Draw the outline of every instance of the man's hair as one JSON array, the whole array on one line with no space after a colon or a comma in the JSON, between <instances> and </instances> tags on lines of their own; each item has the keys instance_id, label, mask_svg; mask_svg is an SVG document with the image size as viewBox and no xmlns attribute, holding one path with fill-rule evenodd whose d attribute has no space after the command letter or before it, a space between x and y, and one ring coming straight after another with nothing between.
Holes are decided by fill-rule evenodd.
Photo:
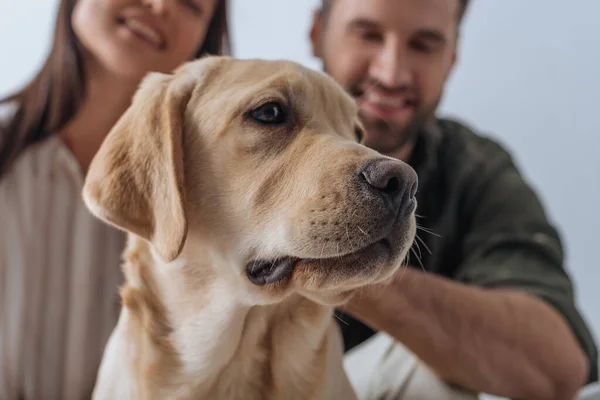
<instances>
[{"instance_id":1,"label":"man's hair","mask_svg":"<svg viewBox=\"0 0 600 400\"><path fill-rule=\"evenodd\" d=\"M471 0L459 0L459 8L458 23L460 24L465 14ZM333 0L322 0L321 5L321 14L326 20L332 7Z\"/></svg>"}]
</instances>

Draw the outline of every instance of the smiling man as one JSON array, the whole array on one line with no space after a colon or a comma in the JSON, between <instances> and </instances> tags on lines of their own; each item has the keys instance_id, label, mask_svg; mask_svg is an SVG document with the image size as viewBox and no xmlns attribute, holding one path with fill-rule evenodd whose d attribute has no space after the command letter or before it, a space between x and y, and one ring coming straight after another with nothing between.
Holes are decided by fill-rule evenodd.
<instances>
[{"instance_id":1,"label":"smiling man","mask_svg":"<svg viewBox=\"0 0 600 400\"><path fill-rule=\"evenodd\" d=\"M507 151L497 143L474 132L464 124L436 117L436 111L447 79L456 61L460 24L468 4L468 0L326 0L315 14L311 35L314 54L322 60L324 69L353 95L358 103L368 136L365 144L381 152L408 162L419 174L418 212L421 224L437 235L422 232L421 259L425 272L419 266L402 270L386 290L374 288L355 297L344 310L342 328L347 349L357 346L379 331L387 333L413 353L445 382L477 392L483 392L516 399L570 399L584 383L597 380L597 350L593 339L575 304L572 283L565 269L560 236L550 222L537 195L521 176Z\"/></svg>"}]
</instances>

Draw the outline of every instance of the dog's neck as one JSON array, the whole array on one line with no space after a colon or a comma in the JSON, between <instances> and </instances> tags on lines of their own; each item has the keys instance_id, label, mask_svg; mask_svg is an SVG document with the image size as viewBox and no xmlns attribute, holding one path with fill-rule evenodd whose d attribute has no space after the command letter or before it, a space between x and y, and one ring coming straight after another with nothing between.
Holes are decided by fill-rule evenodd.
<instances>
[{"instance_id":1,"label":"dog's neck","mask_svg":"<svg viewBox=\"0 0 600 400\"><path fill-rule=\"evenodd\" d=\"M106 397L125 395L129 398L226 399L273 399L278 398L319 399L342 394L350 398L349 385L342 369L342 350L340 337L333 320L333 309L295 295L276 305L249 307L238 300L230 283L211 272L214 268L186 263L158 266L146 243L136 238L130 238L123 269L126 276L126 283L122 290L123 307L117 328L107 347L100 373L98 387L111 387ZM207 272L202 276L182 273L184 269Z\"/></svg>"}]
</instances>

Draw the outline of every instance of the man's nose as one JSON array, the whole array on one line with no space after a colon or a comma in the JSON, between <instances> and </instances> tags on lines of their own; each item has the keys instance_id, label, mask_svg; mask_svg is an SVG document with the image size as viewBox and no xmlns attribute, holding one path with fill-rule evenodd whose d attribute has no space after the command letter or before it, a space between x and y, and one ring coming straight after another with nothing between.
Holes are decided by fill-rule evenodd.
<instances>
[{"instance_id":1,"label":"man's nose","mask_svg":"<svg viewBox=\"0 0 600 400\"><path fill-rule=\"evenodd\" d=\"M410 84L412 80L412 74L409 67L408 60L402 46L397 41L391 40L386 40L377 53L371 65L370 71L370 75L377 80L383 85L389 88L395 88L405 86Z\"/></svg>"},{"instance_id":2,"label":"man's nose","mask_svg":"<svg viewBox=\"0 0 600 400\"><path fill-rule=\"evenodd\" d=\"M142 4L147 7L152 9L153 13L154 13L158 15L162 15L166 13L169 7L169 3L173 3L172 2L171 0L142 0Z\"/></svg>"}]
</instances>

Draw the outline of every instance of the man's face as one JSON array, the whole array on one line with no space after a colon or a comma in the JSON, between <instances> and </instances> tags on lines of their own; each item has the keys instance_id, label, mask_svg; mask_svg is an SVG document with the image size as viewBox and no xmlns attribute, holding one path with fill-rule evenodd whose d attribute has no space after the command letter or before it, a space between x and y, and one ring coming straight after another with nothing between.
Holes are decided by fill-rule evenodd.
<instances>
[{"instance_id":1,"label":"man's face","mask_svg":"<svg viewBox=\"0 0 600 400\"><path fill-rule=\"evenodd\" d=\"M324 70L352 94L359 104L362 118L368 133L366 145L386 154L395 155L402 154L404 149L411 147L418 130L433 115L442 95L443 87L456 58L457 22L460 0L334 0L328 17L316 13L311 36L314 54L322 59Z\"/></svg>"}]
</instances>

